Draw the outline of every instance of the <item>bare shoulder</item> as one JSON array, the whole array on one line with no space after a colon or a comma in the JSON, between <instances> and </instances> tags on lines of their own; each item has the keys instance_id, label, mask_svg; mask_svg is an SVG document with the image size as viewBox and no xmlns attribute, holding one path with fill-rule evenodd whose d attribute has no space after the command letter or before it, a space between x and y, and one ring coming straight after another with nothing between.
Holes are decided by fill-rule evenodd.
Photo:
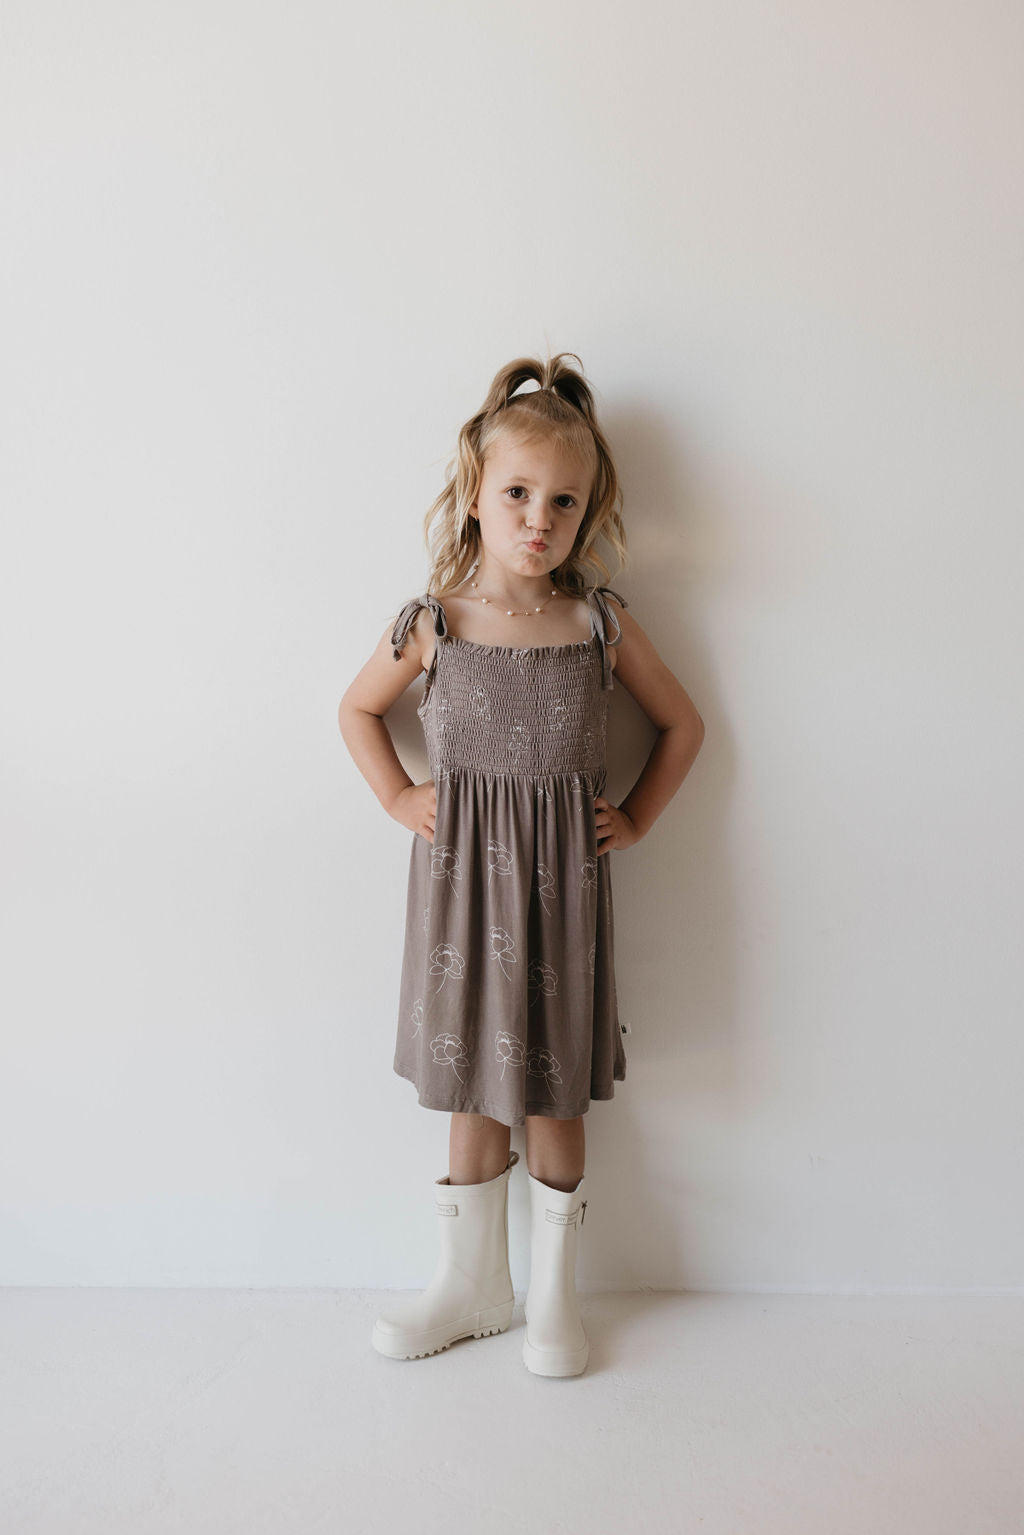
<instances>
[{"instance_id":1,"label":"bare shoulder","mask_svg":"<svg viewBox=\"0 0 1024 1535\"><path fill-rule=\"evenodd\" d=\"M681 683L661 657L654 643L637 620L612 596L607 600L615 618L621 627L621 641L616 647L609 647L609 653L615 657L615 675L618 683L626 689L658 729L666 729L680 724L703 728L703 722L692 700Z\"/></svg>"},{"instance_id":2,"label":"bare shoulder","mask_svg":"<svg viewBox=\"0 0 1024 1535\"><path fill-rule=\"evenodd\" d=\"M414 680L428 667L433 656L435 637L431 613L425 605L417 610L397 659L392 638L398 616L397 612L390 618L371 655L346 690L343 701L351 706L382 717Z\"/></svg>"},{"instance_id":3,"label":"bare shoulder","mask_svg":"<svg viewBox=\"0 0 1024 1535\"><path fill-rule=\"evenodd\" d=\"M410 631L407 647L416 655L421 670L427 670L433 658L436 642L436 636L433 618L429 608L424 605L419 608Z\"/></svg>"}]
</instances>

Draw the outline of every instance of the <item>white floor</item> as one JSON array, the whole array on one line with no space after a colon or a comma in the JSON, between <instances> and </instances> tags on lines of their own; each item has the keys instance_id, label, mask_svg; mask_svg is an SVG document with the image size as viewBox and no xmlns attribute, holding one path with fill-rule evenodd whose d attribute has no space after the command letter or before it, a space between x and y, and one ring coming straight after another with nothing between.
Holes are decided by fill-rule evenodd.
<instances>
[{"instance_id":1,"label":"white floor","mask_svg":"<svg viewBox=\"0 0 1024 1535\"><path fill-rule=\"evenodd\" d=\"M0 1292L0 1528L8 1535L106 1535L362 1532L523 1532L699 1532L703 1535L1020 1535L1024 1528L1024 1301L1017 1298L750 1296L703 1294L583 1294L580 1301L592 1353L586 1374L566 1381L533 1377L521 1363L523 1294L505 1335L462 1341L430 1359L397 1362L378 1357L368 1341L379 1296L374 1292L12 1289Z\"/></svg>"}]
</instances>

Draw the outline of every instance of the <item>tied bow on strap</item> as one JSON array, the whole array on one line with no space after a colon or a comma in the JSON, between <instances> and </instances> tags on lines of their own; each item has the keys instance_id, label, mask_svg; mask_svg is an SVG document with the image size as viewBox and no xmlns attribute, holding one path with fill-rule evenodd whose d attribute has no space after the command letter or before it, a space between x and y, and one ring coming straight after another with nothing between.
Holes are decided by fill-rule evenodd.
<instances>
[{"instance_id":1,"label":"tied bow on strap","mask_svg":"<svg viewBox=\"0 0 1024 1535\"><path fill-rule=\"evenodd\" d=\"M615 598L624 609L628 606L626 599L610 588L596 588L591 595L594 603L601 615L601 624L598 631L601 643L602 661L602 685L605 690L613 688L612 671L608 648L620 645L622 637L622 629L617 617L607 600L609 596ZM610 629L614 629L614 637L611 637Z\"/></svg>"},{"instance_id":2,"label":"tied bow on strap","mask_svg":"<svg viewBox=\"0 0 1024 1535\"><path fill-rule=\"evenodd\" d=\"M430 594L425 594L407 602L398 616L391 635L394 659L398 661L416 617L418 610L424 606L428 608L432 616L435 633L439 636L445 636L447 632L446 614L439 600Z\"/></svg>"}]
</instances>

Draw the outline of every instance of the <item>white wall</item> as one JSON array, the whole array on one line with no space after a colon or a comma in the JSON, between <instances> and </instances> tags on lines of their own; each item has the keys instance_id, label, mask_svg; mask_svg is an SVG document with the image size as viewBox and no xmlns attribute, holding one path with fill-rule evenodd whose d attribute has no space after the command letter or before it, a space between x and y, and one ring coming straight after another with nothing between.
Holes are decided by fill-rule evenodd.
<instances>
[{"instance_id":1,"label":"white wall","mask_svg":"<svg viewBox=\"0 0 1024 1535\"><path fill-rule=\"evenodd\" d=\"M1021 9L1002 3L570 3L134 4L7 0L0 63L3 287L3 1069L0 1078L1 1279L17 1284L420 1286L435 1256L432 1180L447 1171L447 1122L391 1072L410 834L386 816L344 750L337 701L397 607L426 584L420 525L455 439L500 364L523 351L576 350L595 383L625 486L632 566L613 581L698 704L709 734L693 772L648 839L612 857L628 1079L586 1115L590 1196L580 1287L993 1290L1024 1285L1021 1168L1021 558ZM650 743L635 705L617 690L613 794L625 795ZM425 777L414 688L390 716L409 772ZM514 1282L526 1283L525 1183L512 1178Z\"/></svg>"}]
</instances>

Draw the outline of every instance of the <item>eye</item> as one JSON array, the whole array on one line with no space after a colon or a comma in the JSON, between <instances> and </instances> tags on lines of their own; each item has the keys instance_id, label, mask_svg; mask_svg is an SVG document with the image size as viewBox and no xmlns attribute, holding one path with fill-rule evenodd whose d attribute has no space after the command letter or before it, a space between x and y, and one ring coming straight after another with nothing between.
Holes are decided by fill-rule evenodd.
<instances>
[{"instance_id":1,"label":"eye","mask_svg":"<svg viewBox=\"0 0 1024 1535\"><path fill-rule=\"evenodd\" d=\"M525 494L525 487L516 485L509 488L507 492L515 500L522 499L518 496L514 493L522 490Z\"/></svg>"},{"instance_id":2,"label":"eye","mask_svg":"<svg viewBox=\"0 0 1024 1535\"><path fill-rule=\"evenodd\" d=\"M576 504L575 499L571 496L566 494L558 498L559 501L567 502L568 506L562 509L571 509Z\"/></svg>"}]
</instances>

